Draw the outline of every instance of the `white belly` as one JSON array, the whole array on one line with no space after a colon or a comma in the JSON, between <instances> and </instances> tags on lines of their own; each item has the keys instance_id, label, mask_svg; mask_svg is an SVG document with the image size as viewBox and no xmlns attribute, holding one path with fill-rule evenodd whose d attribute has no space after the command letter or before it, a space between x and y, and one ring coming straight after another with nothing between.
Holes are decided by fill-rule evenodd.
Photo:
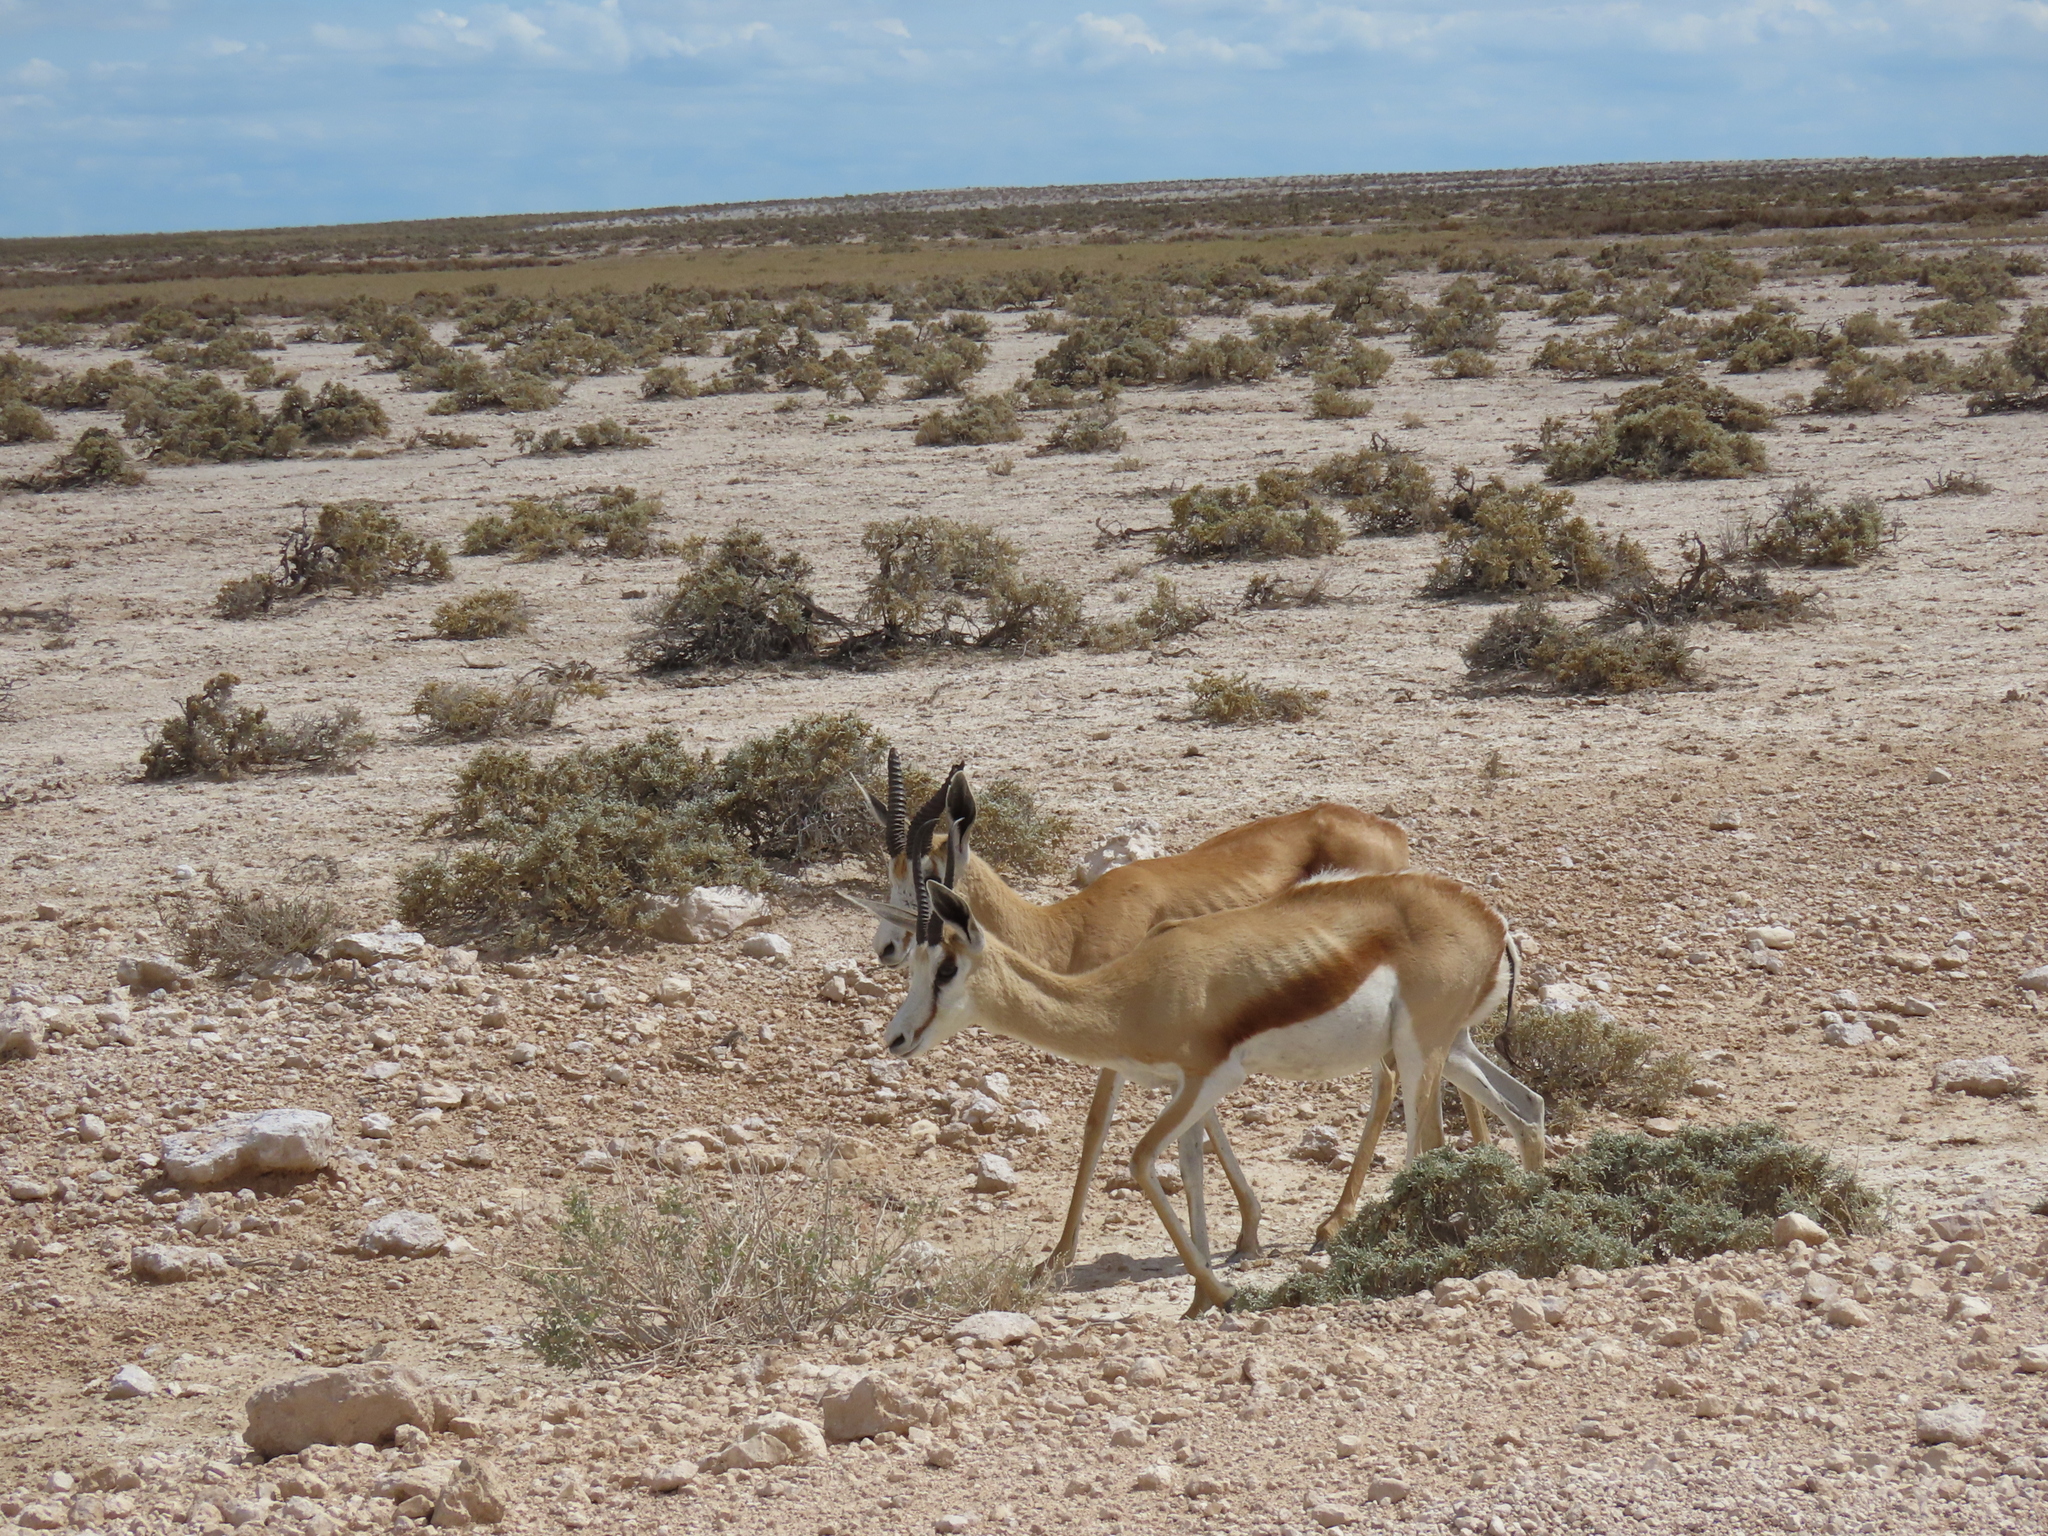
<instances>
[{"instance_id":1,"label":"white belly","mask_svg":"<svg viewBox=\"0 0 2048 1536\"><path fill-rule=\"evenodd\" d=\"M1383 966L1373 971L1353 994L1333 1010L1301 1022L1260 1033L1241 1046L1236 1056L1248 1071L1286 1080L1333 1080L1369 1070L1383 1059L1391 1043L1391 1020L1398 993L1398 979L1393 967Z\"/></svg>"},{"instance_id":2,"label":"white belly","mask_svg":"<svg viewBox=\"0 0 2048 1536\"><path fill-rule=\"evenodd\" d=\"M1177 1090L1182 1086L1183 1075L1179 1065L1122 1061L1106 1063L1107 1068L1116 1072L1128 1082L1140 1088Z\"/></svg>"}]
</instances>

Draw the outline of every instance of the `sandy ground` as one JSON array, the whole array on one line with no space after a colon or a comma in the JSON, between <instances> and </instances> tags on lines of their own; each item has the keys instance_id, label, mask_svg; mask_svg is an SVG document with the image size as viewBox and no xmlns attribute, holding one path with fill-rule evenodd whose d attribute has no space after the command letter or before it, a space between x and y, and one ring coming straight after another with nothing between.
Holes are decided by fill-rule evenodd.
<instances>
[{"instance_id":1,"label":"sandy ground","mask_svg":"<svg viewBox=\"0 0 2048 1536\"><path fill-rule=\"evenodd\" d=\"M516 495L623 481L664 495L676 538L748 520L812 558L827 607L856 607L862 524L914 510L989 521L1110 616L1151 595L1145 543L1098 550L1095 529L1163 522L1162 489L1310 463L1383 432L1433 465L1520 477L1509 446L1617 391L1530 372L1547 321L1511 315L1498 379L1440 382L1404 350L1363 422L1311 420L1304 383L1128 393L1122 410L1141 469L1027 450L913 446L914 402L775 412L775 395L644 404L631 377L585 380L546 418L459 418L487 447L154 470L140 488L0 500L5 606L63 606L77 627L0 633L0 931L5 976L79 1026L36 1060L0 1062L0 1226L9 1332L0 1396L0 1516L113 1530L381 1528L409 1520L373 1489L393 1464L483 1455L512 1495L506 1529L862 1532L987 1529L1575 1531L2041 1529L2048 1525L2048 1375L2017 1372L2020 1347L2048 1344L2041 1122L2031 1092L1988 1100L1929 1091L1936 1064L1995 1052L2038 1075L2048 1041L2018 974L2046 962L2041 624L2048 418L1970 418L1946 395L1872 418L1789 419L1767 435L1771 472L1746 481L1582 486L1579 506L1672 562L1680 536L1757 514L1798 477L1886 500L1903 535L1864 568L1816 573L1833 620L1774 634L1704 633L1706 688L1607 702L1475 690L1456 656L1487 610L1418 597L1434 540L1355 540L1326 564L1343 606L1241 613L1242 565L1169 572L1227 617L1162 653L954 659L889 673L757 672L684 689L624 669L640 606L680 563L458 559L453 584L313 601L250 624L210 616L219 583L263 565L301 506L374 496L452 547L466 521ZM518 1344L533 1303L519 1280L568 1189L648 1180L646 1149L688 1127L739 1124L770 1149L850 1135L863 1176L945 1202L931 1235L953 1247L1049 1246L1064 1201L1090 1075L997 1039L964 1039L908 1068L884 1101L864 1069L891 1004L818 1001L825 962L865 951L867 931L816 879L776 898L789 967L743 959L732 943L612 956L560 954L429 989L298 984L270 1003L212 986L134 1011L123 1046L94 1023L121 956L160 950L189 869L265 887L333 861L333 892L374 928L465 750L414 740L404 710L423 681L568 657L593 661L615 686L534 744L616 743L659 723L718 748L822 708L857 708L919 762L1020 777L1090 838L1143 813L1179 848L1248 817L1330 797L1401 818L1420 864L1480 883L1536 944L1543 971L1701 1055L1720 1090L1675 1112L1685 1121L1772 1117L1853 1165L1891 1195L1887 1230L1839 1249L1741 1256L1565 1287L1557 1324L1518 1334L1497 1294L1178 1322L1190 1290L1140 1196L1097 1194L1077 1267L1016 1348L976 1349L902 1330L797 1345L710 1371L658 1366L603 1380L542 1368ZM246 1231L202 1240L238 1261L227 1279L152 1289L126 1276L130 1246L174 1231L146 1156L172 1128L286 1103L331 1112L348 1155L328 1178L215 1204ZM246 1391L305 1367L368 1357L414 1363L462 1399L472 1439L249 1466L237 1438ZM135 776L145 729L221 669L273 712L355 703L385 739L360 774L145 786ZM818 1394L870 1368L890 1370L940 1408L906 1436L775 1471L703 1471L670 1495L646 1491L650 1468L712 1458L768 1407L815 1418ZM1290 1155L1307 1124L1359 1128L1363 1084L1250 1086L1225 1109L1268 1206L1266 1282L1297 1264L1338 1178ZM1188 679L1214 667L1330 690L1328 716L1300 727L1216 730L1185 719ZM453 593L515 585L540 611L532 635L465 647L432 639L427 619ZM575 460L515 457L512 428L609 415L651 434L654 447ZM436 1213L472 1251L412 1263L352 1256L368 1217L400 1206ZM952 1101L998 1069L1050 1133L932 1140ZM1870 1047L1824 1046L1817 1014L1839 988L1933 1004ZM308 385L343 377L384 399L401 443L428 405L337 345L289 350ZM1769 284L1812 319L1906 309L1902 288L1842 290L1832 279ZM1686 1338L1695 1291L1743 1284L1770 1308L1741 1334ZM1920 1445L1914 1414L1963 1400L1986 1410L1986 1439L1969 1449ZM1000 315L986 386L1023 374L1049 340ZM1744 963L1741 930L1769 920L1797 931L1780 975ZM1814 1274L1865 1300L1869 1326L1828 1326ZM435 1125L408 1125L423 1083L477 1090ZM112 1402L106 1381L134 1362L179 1392ZM969 1193L980 1150L1016 1163L1013 1195ZM1960 1260L1926 1219L1963 1210L1982 1228ZM1930 476L1976 472L1990 495L1927 498ZM1818 380L1798 370L1730 382L1764 399ZM131 1464L140 1488L80 1491L109 1463ZM34 467L47 446L0 447L0 476ZM694 978L687 1007L650 1001L667 974ZM1947 969L1901 975L1887 954L1943 956ZM401 1122L392 1141L353 1134L373 1111ZM512 1065L517 1041L547 1046L539 1066ZM117 354L44 354L67 368Z\"/></svg>"}]
</instances>

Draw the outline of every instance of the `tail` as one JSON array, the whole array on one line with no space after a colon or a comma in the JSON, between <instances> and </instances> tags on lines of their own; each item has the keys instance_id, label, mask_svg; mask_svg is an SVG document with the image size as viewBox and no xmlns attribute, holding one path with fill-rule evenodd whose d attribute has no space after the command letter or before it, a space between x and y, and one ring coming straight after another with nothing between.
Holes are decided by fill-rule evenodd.
<instances>
[{"instance_id":1,"label":"tail","mask_svg":"<svg viewBox=\"0 0 2048 1536\"><path fill-rule=\"evenodd\" d=\"M1519 951L1511 931L1504 933L1503 944L1510 977L1506 1003L1506 1014L1502 1027L1495 1040L1495 1049L1505 1065L1511 1069L1520 1067L1514 1055L1512 1040L1515 1014L1515 998L1521 966Z\"/></svg>"}]
</instances>

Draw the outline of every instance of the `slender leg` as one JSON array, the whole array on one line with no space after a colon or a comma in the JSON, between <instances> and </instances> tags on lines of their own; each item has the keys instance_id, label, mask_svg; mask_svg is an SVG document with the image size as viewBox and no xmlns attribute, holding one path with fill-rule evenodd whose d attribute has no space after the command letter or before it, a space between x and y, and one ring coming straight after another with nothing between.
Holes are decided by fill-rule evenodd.
<instances>
[{"instance_id":1,"label":"slender leg","mask_svg":"<svg viewBox=\"0 0 2048 1536\"><path fill-rule=\"evenodd\" d=\"M1355 1214L1364 1183L1393 1105L1393 1081L1385 1060L1375 1066L1367 1125L1361 1137L1336 1208L1317 1228L1311 1252L1322 1252L1335 1235Z\"/></svg>"},{"instance_id":2,"label":"slender leg","mask_svg":"<svg viewBox=\"0 0 2048 1536\"><path fill-rule=\"evenodd\" d=\"M1426 1058L1415 1038L1405 1005L1395 1002L1392 1035L1407 1124L1407 1162L1411 1164L1420 1156L1444 1145L1441 1105L1443 1057Z\"/></svg>"},{"instance_id":3,"label":"slender leg","mask_svg":"<svg viewBox=\"0 0 2048 1536\"><path fill-rule=\"evenodd\" d=\"M1178 1140L1178 1162L1187 1204L1190 1236L1194 1247L1207 1258L1212 1251L1209 1237L1204 1194L1204 1126L1196 1125L1181 1134Z\"/></svg>"},{"instance_id":4,"label":"slender leg","mask_svg":"<svg viewBox=\"0 0 2048 1536\"><path fill-rule=\"evenodd\" d=\"M1084 1126L1080 1162L1064 1226L1053 1251L1039 1267L1041 1274L1073 1262L1077 1249L1079 1233L1092 1180L1114 1112L1121 1085L1120 1075L1105 1069L1100 1073Z\"/></svg>"},{"instance_id":5,"label":"slender leg","mask_svg":"<svg viewBox=\"0 0 2048 1536\"><path fill-rule=\"evenodd\" d=\"M1195 1317L1212 1306L1227 1308L1232 1295L1208 1266L1205 1255L1197 1253L1157 1178L1154 1161L1166 1141L1205 1118L1215 1102L1244 1082L1246 1071L1234 1062L1225 1062L1204 1077L1191 1079L1176 1090L1165 1112L1141 1135L1131 1158L1132 1177L1149 1198L1182 1262L1196 1283L1196 1294L1187 1316Z\"/></svg>"},{"instance_id":6,"label":"slender leg","mask_svg":"<svg viewBox=\"0 0 2048 1536\"><path fill-rule=\"evenodd\" d=\"M1492 1137L1482 1102L1462 1087L1458 1087L1459 1096L1475 1150L1479 1146L1492 1144Z\"/></svg>"},{"instance_id":7,"label":"slender leg","mask_svg":"<svg viewBox=\"0 0 2048 1536\"><path fill-rule=\"evenodd\" d=\"M1508 1126L1515 1138L1525 1169L1532 1172L1541 1171L1545 1160L1543 1099L1483 1056L1465 1040L1458 1041L1445 1060L1445 1076L1459 1087L1460 1094L1476 1097Z\"/></svg>"},{"instance_id":8,"label":"slender leg","mask_svg":"<svg viewBox=\"0 0 2048 1536\"><path fill-rule=\"evenodd\" d=\"M1257 1257L1263 1252L1258 1235L1261 1213L1260 1203L1230 1144L1219 1116L1212 1113L1206 1121L1209 1138L1239 1206L1240 1228L1236 1246L1228 1262L1236 1262Z\"/></svg>"}]
</instances>

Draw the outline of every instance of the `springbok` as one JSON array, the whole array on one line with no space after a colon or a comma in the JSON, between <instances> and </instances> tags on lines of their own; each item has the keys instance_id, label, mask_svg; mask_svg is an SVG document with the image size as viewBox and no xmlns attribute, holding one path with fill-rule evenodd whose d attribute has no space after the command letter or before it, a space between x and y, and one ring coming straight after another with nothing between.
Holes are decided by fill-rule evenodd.
<instances>
[{"instance_id":1,"label":"springbok","mask_svg":"<svg viewBox=\"0 0 2048 1536\"><path fill-rule=\"evenodd\" d=\"M1197 1289L1189 1317L1231 1300L1165 1197L1153 1163L1165 1143L1207 1120L1219 1102L1255 1072L1297 1082L1333 1080L1395 1061L1406 1105L1408 1160L1442 1143L1441 1117L1431 1111L1460 1041L1506 999L1510 1025L1519 960L1504 920L1472 890L1449 878L1415 873L1323 877L1302 883L1256 906L1157 924L1138 945L1093 970L1068 975L1039 964L988 932L965 897L943 882L928 881L914 861L916 896L908 994L892 1019L886 1048L900 1059L922 1054L963 1029L977 1026L1100 1070L1167 1082L1173 1098L1137 1139L1130 1175L1149 1199ZM1510 1123L1520 1119L1482 1071L1460 1084Z\"/></svg>"},{"instance_id":2,"label":"springbok","mask_svg":"<svg viewBox=\"0 0 2048 1536\"><path fill-rule=\"evenodd\" d=\"M972 905L982 926L1015 952L1057 973L1085 972L1132 949L1158 923L1254 905L1310 877L1329 872L1390 873L1407 867L1407 834L1391 821L1339 804L1324 802L1227 831L1180 855L1140 861L1111 870L1073 896L1042 906L1023 899L971 847L976 810L970 786L958 765L914 817L910 814L900 755L889 752L886 804L862 786L870 809L882 827L890 863L890 902L848 898L878 919L874 950L883 963L902 964L910 950L916 882L946 858L954 887ZM1232 1260L1258 1255L1260 1208L1219 1121L1209 1118L1181 1138L1179 1162L1197 1246L1207 1251L1201 1136L1206 1129L1240 1208L1240 1228ZM1054 1268L1074 1258L1089 1192L1125 1074L1106 1068L1100 1072L1084 1128L1080 1162L1063 1229L1045 1265ZM943 817L948 828L943 854L933 847L932 835ZM1484 1136L1484 1118L1472 1118L1476 1136ZM1391 1096L1381 1091L1374 1103L1391 1105ZM1481 1114L1468 1096L1468 1118Z\"/></svg>"}]
</instances>

